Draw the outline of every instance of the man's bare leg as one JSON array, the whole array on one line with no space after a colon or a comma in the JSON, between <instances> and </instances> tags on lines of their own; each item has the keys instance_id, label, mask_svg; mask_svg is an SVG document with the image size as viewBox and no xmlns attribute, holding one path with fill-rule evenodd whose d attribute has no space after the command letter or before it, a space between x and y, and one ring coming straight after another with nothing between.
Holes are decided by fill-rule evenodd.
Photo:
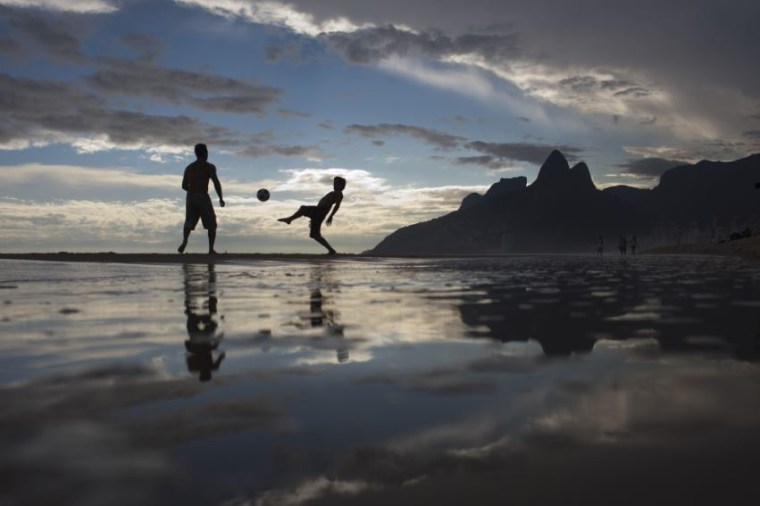
<instances>
[{"instance_id":1,"label":"man's bare leg","mask_svg":"<svg viewBox=\"0 0 760 506\"><path fill-rule=\"evenodd\" d=\"M332 248L332 246L321 236L311 237L328 249L328 254L330 255L334 255L336 254L336 250Z\"/></svg>"},{"instance_id":2,"label":"man's bare leg","mask_svg":"<svg viewBox=\"0 0 760 506\"><path fill-rule=\"evenodd\" d=\"M277 221L283 222L287 224L289 224L294 220L304 215L302 211L303 207L302 205L293 215L289 216L291 217L277 219L279 220Z\"/></svg>"},{"instance_id":3,"label":"man's bare leg","mask_svg":"<svg viewBox=\"0 0 760 506\"><path fill-rule=\"evenodd\" d=\"M186 249L189 237L190 234L192 229L184 228L183 229L183 241L181 245L179 246L177 251L181 254L184 253L185 249Z\"/></svg>"},{"instance_id":4,"label":"man's bare leg","mask_svg":"<svg viewBox=\"0 0 760 506\"><path fill-rule=\"evenodd\" d=\"M216 228L209 228L208 231L209 253L210 254L216 254L218 253L214 250L214 246L216 238Z\"/></svg>"}]
</instances>

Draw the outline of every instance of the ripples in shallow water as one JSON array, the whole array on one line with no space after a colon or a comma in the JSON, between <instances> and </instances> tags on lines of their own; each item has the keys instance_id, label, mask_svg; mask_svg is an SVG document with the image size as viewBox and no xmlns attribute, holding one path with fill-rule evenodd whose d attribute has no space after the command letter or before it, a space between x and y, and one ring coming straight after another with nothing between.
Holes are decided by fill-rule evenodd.
<instances>
[{"instance_id":1,"label":"ripples in shallow water","mask_svg":"<svg viewBox=\"0 0 760 506\"><path fill-rule=\"evenodd\" d=\"M760 451L759 315L760 270L732 259L644 257L623 260L576 257L509 257L486 259L328 261L174 266L2 263L0 306L0 357L2 452L0 468L8 470L3 493L10 503L211 504L438 503L554 503L576 495L590 503L748 501L757 496L753 473Z\"/></svg>"}]
</instances>

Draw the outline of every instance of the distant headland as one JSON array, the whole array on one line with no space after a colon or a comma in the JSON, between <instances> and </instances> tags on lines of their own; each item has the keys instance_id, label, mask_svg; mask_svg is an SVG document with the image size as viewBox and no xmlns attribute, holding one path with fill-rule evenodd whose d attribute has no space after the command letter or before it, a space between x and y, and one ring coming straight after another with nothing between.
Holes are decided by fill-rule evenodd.
<instances>
[{"instance_id":1,"label":"distant headland","mask_svg":"<svg viewBox=\"0 0 760 506\"><path fill-rule=\"evenodd\" d=\"M392 233L367 253L388 255L544 253L592 253L601 235L611 252L620 236L636 236L640 249L645 250L666 246L700 243L717 243L739 230L760 233L760 191L755 189L755 183L760 180L760 153L731 162L704 161L672 168L662 175L658 185L650 190L618 185L600 190L593 183L587 165L582 162L570 167L564 155L555 149L541 166L536 180L528 186L526 177L505 178L492 185L484 195L473 193L464 198L459 209L441 217L404 227Z\"/></svg>"}]
</instances>

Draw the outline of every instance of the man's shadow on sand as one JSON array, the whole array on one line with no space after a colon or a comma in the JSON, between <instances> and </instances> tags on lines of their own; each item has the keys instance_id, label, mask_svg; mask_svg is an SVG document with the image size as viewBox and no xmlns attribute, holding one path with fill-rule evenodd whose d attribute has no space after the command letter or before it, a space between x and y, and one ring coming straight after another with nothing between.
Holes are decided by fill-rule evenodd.
<instances>
[{"instance_id":1,"label":"man's shadow on sand","mask_svg":"<svg viewBox=\"0 0 760 506\"><path fill-rule=\"evenodd\" d=\"M216 294L216 275L213 264L202 266L184 264L183 268L184 278L184 303L188 338L185 342L187 367L189 372L199 375L199 381L205 382L211 380L212 372L217 371L225 357L225 352L218 349L224 334L219 330L218 301Z\"/></svg>"}]
</instances>

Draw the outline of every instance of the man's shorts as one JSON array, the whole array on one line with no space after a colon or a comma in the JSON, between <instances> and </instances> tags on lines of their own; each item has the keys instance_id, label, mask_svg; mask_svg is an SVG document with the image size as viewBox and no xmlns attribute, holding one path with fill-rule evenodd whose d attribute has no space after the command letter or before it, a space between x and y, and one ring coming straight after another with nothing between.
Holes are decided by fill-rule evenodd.
<instances>
[{"instance_id":1,"label":"man's shorts","mask_svg":"<svg viewBox=\"0 0 760 506\"><path fill-rule=\"evenodd\" d=\"M184 228L193 230L200 218L205 229L216 229L217 223L215 214L211 199L208 193L187 193L186 202L186 216Z\"/></svg>"},{"instance_id":2,"label":"man's shorts","mask_svg":"<svg viewBox=\"0 0 760 506\"><path fill-rule=\"evenodd\" d=\"M329 208L314 206L302 206L301 211L303 215L311 219L310 228L311 236L321 236L321 226L329 211Z\"/></svg>"}]
</instances>

